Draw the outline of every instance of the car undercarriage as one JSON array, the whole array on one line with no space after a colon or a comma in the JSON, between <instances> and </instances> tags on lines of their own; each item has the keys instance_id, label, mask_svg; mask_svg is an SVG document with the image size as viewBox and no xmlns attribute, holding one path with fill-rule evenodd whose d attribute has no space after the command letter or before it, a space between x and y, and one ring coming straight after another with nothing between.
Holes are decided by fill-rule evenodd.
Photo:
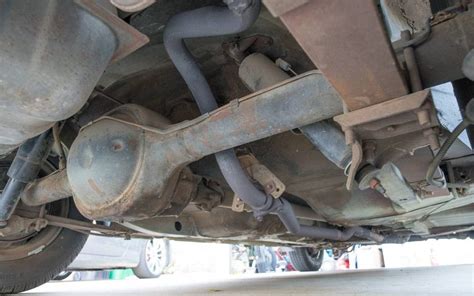
<instances>
[{"instance_id":1,"label":"car undercarriage","mask_svg":"<svg viewBox=\"0 0 474 296\"><path fill-rule=\"evenodd\" d=\"M400 243L431 238L468 238L474 234L473 152L474 96L474 5L471 1L333 0L241 0L163 1L159 0L61 1L0 0L0 144L2 184L0 207L0 292L24 291L54 277L75 258L88 235L131 237L164 237L181 240L277 245L341 251L355 244ZM44 263L60 253L54 264L45 272ZM14 280L23 273L26 281Z\"/></svg>"}]
</instances>

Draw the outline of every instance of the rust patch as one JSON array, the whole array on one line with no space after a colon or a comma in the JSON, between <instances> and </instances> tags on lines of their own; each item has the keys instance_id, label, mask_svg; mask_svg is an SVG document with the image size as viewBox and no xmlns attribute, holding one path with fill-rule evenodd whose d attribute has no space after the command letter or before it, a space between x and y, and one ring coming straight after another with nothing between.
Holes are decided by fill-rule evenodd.
<instances>
[{"instance_id":1,"label":"rust patch","mask_svg":"<svg viewBox=\"0 0 474 296\"><path fill-rule=\"evenodd\" d=\"M306 3L281 15L281 19L311 59L331 83L341 96L350 110L355 110L393 98L399 97L408 93L408 89L399 69L377 8L376 1L314 0ZM265 1L270 11L277 9L276 1Z\"/></svg>"}]
</instances>

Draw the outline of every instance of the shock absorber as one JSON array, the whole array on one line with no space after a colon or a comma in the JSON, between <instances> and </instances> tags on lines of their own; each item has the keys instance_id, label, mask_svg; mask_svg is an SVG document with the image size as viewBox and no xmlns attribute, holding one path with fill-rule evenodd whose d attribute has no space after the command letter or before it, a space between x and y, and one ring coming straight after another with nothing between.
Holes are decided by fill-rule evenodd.
<instances>
[{"instance_id":1,"label":"shock absorber","mask_svg":"<svg viewBox=\"0 0 474 296\"><path fill-rule=\"evenodd\" d=\"M49 130L33 138L28 140L20 146L14 159L7 173L9 180L4 188L0 198L0 228L7 226L8 221L15 209L19 201L20 196L26 185L36 179L41 168L42 163L48 155L52 143L51 130Z\"/></svg>"}]
</instances>

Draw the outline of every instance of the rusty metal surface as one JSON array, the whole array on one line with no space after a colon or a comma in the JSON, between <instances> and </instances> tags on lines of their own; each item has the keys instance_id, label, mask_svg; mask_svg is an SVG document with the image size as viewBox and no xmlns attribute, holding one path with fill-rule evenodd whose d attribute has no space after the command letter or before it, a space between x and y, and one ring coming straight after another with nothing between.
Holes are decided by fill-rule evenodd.
<instances>
[{"instance_id":1,"label":"rusty metal surface","mask_svg":"<svg viewBox=\"0 0 474 296\"><path fill-rule=\"evenodd\" d=\"M417 63L423 86L428 87L435 86L447 82L463 78L462 67L463 60L466 55L474 46L474 9L468 11L457 15L456 17L435 25L431 28L431 32L427 40L415 47L415 52ZM403 41L402 40L394 42L393 46L398 48ZM398 57L401 61L403 60L402 53ZM418 38L419 34L415 34L412 38Z\"/></svg>"},{"instance_id":2,"label":"rusty metal surface","mask_svg":"<svg viewBox=\"0 0 474 296\"><path fill-rule=\"evenodd\" d=\"M310 206L326 221L341 225L355 223L360 225L364 223L356 220L368 221L382 217L392 217L386 222L395 223L401 219L398 215L391 201L377 192L371 191L361 191L356 188L350 192L344 188L345 178L341 171L324 158L318 150L314 148L304 136L288 132L245 145L264 164L282 180L287 186L287 193L301 198L292 201L301 205ZM183 216L183 218L158 218L147 222L145 227L166 233L181 235L181 239L195 239L196 237L186 237L193 234L187 231L194 226L193 221ZM217 180L225 187L225 182L219 175L214 159L210 156L192 165L193 172L203 176L211 176ZM383 141L377 141L377 151L385 152L389 145L395 150L407 153L412 145L404 146L387 143ZM416 161L416 157L408 160L413 168L425 169ZM179 233L175 230L174 225L177 221L181 222L183 228ZM393 140L399 143L404 143L407 139L407 135ZM156 101L146 101L147 96L143 96L148 106L157 105ZM243 231L242 236L233 239L242 241L248 238ZM221 206L230 208L232 204L232 195L230 200ZM232 98L231 90L226 88L227 93L221 96ZM235 78L235 71L227 76L229 80ZM418 218L427 212L421 211L417 213ZM199 239L212 240L211 238L199 236ZM140 90L145 88L135 86L135 89ZM132 81L137 81L138 77L134 76ZM160 87L153 92L160 92ZM155 79L166 74L157 75ZM154 81L149 77L147 81ZM278 242L282 243L281 236ZM194 117L186 117L190 120Z\"/></svg>"},{"instance_id":3,"label":"rusty metal surface","mask_svg":"<svg viewBox=\"0 0 474 296\"><path fill-rule=\"evenodd\" d=\"M29 218L21 217L16 215L12 215L7 226L0 229L0 237L9 237L21 235L26 236L34 231L39 231L47 226L47 221L43 218Z\"/></svg>"},{"instance_id":4,"label":"rusty metal surface","mask_svg":"<svg viewBox=\"0 0 474 296\"><path fill-rule=\"evenodd\" d=\"M333 117L341 112L341 104L335 91L319 72L308 72L270 88L250 95L191 121L167 127L163 122L157 122L158 128L142 125L144 121L141 117L160 118L159 115L136 105L120 107L110 114L83 128L70 149L67 172L78 208L86 216L92 219L105 218L143 219L163 212L169 205L172 194L179 179L181 169L187 164L208 155L257 140L317 121Z\"/></svg>"},{"instance_id":5,"label":"rusty metal surface","mask_svg":"<svg viewBox=\"0 0 474 296\"><path fill-rule=\"evenodd\" d=\"M413 47L409 46L404 48L403 52L405 60L405 64L409 78L411 90L413 92L420 91L423 89L420 76L418 67ZM409 30L401 31L401 38L405 41L413 40L411 34Z\"/></svg>"},{"instance_id":6,"label":"rusty metal surface","mask_svg":"<svg viewBox=\"0 0 474 296\"><path fill-rule=\"evenodd\" d=\"M442 196L449 196L450 192L447 188L442 188L426 184L426 172L434 156L428 146L413 152L411 155L409 154L399 159L394 158L394 162L403 174L404 178L417 189L421 196L421 198L430 198ZM440 170L436 170L434 177L435 179L439 179L443 177Z\"/></svg>"},{"instance_id":7,"label":"rusty metal surface","mask_svg":"<svg viewBox=\"0 0 474 296\"><path fill-rule=\"evenodd\" d=\"M431 99L431 90L423 90L405 96L340 115L334 118L346 131L346 135L353 134L352 138L356 137L360 140L371 140L376 145L371 163L381 167L393 161L408 161L412 166L404 166L401 170L403 176L423 175L427 169L426 161L419 157L413 157L415 151L427 145L431 145L438 140L438 132L437 128L439 124ZM427 186L423 176L416 180L412 179L410 185L420 192L427 192L432 196L449 196L448 190L440 190ZM419 207L421 202L417 199L414 203L402 205L403 210ZM433 157L430 153L429 160ZM349 173L349 177L354 176Z\"/></svg>"},{"instance_id":8,"label":"rusty metal surface","mask_svg":"<svg viewBox=\"0 0 474 296\"><path fill-rule=\"evenodd\" d=\"M234 212L230 209L218 208L210 212L206 212L189 209L184 214L179 217L159 217L143 220L123 223L125 226L138 231L145 231L156 236L163 236L170 237L174 240L199 241L216 241L233 244L242 242L266 244L271 245L303 245L308 244L308 241L300 238L297 240L292 236L285 234L286 230L277 217L273 215L268 215L264 217L263 221L259 222L254 218L252 213L245 212L241 213Z\"/></svg>"},{"instance_id":9,"label":"rusty metal surface","mask_svg":"<svg viewBox=\"0 0 474 296\"><path fill-rule=\"evenodd\" d=\"M102 2L93 0L74 0L77 4L101 20L106 24L114 31L115 35L118 40L118 44L112 57L110 62L115 62L128 55L149 42L149 38L131 26L121 19L112 11L103 5ZM141 1L145 3L150 1Z\"/></svg>"},{"instance_id":10,"label":"rusty metal surface","mask_svg":"<svg viewBox=\"0 0 474 296\"><path fill-rule=\"evenodd\" d=\"M388 101L359 110L354 111L336 116L334 120L339 123L343 128L352 127L366 123L375 121L418 109L422 107L423 103L430 97L430 90L424 90Z\"/></svg>"},{"instance_id":11,"label":"rusty metal surface","mask_svg":"<svg viewBox=\"0 0 474 296\"><path fill-rule=\"evenodd\" d=\"M387 222L396 223L404 218L393 215L398 214L392 207L391 202L376 192L349 192L343 187L345 178L341 171L326 160L317 149L308 142L304 136L287 132L244 145L254 153L259 160L279 177L287 186L287 193L301 198L293 201L306 206L310 205L317 213L334 223L343 224L362 224L366 221L383 217L390 217ZM135 73L131 77L117 83L114 87L107 90L108 94L125 101L138 103L168 116L161 101L171 101L175 98L181 97L185 88L175 76L172 69L164 67L152 75L146 80L137 73L140 69L130 67L124 73ZM235 77L236 68L226 74L221 70L227 68L222 65L210 63L204 58L200 62L208 70L206 77L210 78L212 88L219 92L218 97L223 99L222 104L231 98L241 97L245 93L235 91L238 87ZM192 165L193 172L200 175L215 177L224 187L226 182L219 177L219 173L214 162L214 158L210 156L197 162ZM158 231L176 233L175 224L178 220L174 218L165 218L169 223L167 227L160 223L151 221L147 226ZM220 53L202 50L211 46L207 43L187 44L201 56L217 58ZM180 233L184 239L190 239L186 237L188 227L192 227L193 223L184 217L182 223L183 229ZM388 144L383 140L377 142L377 150L386 151ZM298 61L295 49L290 47L288 54L293 54L294 58L289 60L292 65ZM142 60L144 65L154 66L154 57ZM397 151L403 148L404 153L409 150L400 144L392 149ZM393 139L403 144L407 136ZM418 164L414 160L408 160L416 169ZM161 54L159 48L152 48L157 55ZM282 43L281 39L276 38L275 46ZM380 225L386 222L378 220L374 225ZM193 120L193 116L179 118ZM241 236L236 240L244 240L246 236ZM412 217L421 217L419 212ZM257 26L256 33L263 28ZM213 46L220 50L220 44ZM276 32L269 36L279 36ZM158 9L154 6L147 10ZM298 51L301 57L306 56ZM279 53L271 56L278 57ZM287 37L283 40L293 39ZM183 109L180 105L178 109Z\"/></svg>"},{"instance_id":12,"label":"rusty metal surface","mask_svg":"<svg viewBox=\"0 0 474 296\"><path fill-rule=\"evenodd\" d=\"M330 118L341 113L341 103L337 94L324 77L318 71L311 71L271 87L234 101L227 105L220 108L206 116L201 117L203 121L198 124L194 124L180 131L181 136L186 146L186 151L194 160L207 155L244 144L311 123Z\"/></svg>"},{"instance_id":13,"label":"rusty metal surface","mask_svg":"<svg viewBox=\"0 0 474 296\"><path fill-rule=\"evenodd\" d=\"M113 236L127 238L148 238L153 236L148 235L145 233L138 233L131 230L119 224L114 223L109 226L102 225L89 222L52 215L45 215L43 219L44 223L50 226L55 226L61 228L65 228L80 232L85 232L90 234L95 233L99 233L108 236Z\"/></svg>"},{"instance_id":14,"label":"rusty metal surface","mask_svg":"<svg viewBox=\"0 0 474 296\"><path fill-rule=\"evenodd\" d=\"M21 196L22 202L29 206L36 206L44 204L72 196L72 192L67 177L67 172L64 168L63 170L59 170L47 176L37 180L34 182L27 185Z\"/></svg>"},{"instance_id":15,"label":"rusty metal surface","mask_svg":"<svg viewBox=\"0 0 474 296\"><path fill-rule=\"evenodd\" d=\"M386 139L415 132L422 132L419 138L426 138L433 149L436 149L438 131L436 129L439 125L437 114L432 102L430 90L424 90L398 98L344 114L335 117L334 120L340 124L345 130L352 129L357 136L362 139Z\"/></svg>"},{"instance_id":16,"label":"rusty metal surface","mask_svg":"<svg viewBox=\"0 0 474 296\"><path fill-rule=\"evenodd\" d=\"M358 141L354 140L351 144L352 157L352 161L349 168L346 184L346 189L350 191L353 187L355 182L355 177L361 164L363 160L363 152L361 144Z\"/></svg>"},{"instance_id":17,"label":"rusty metal surface","mask_svg":"<svg viewBox=\"0 0 474 296\"><path fill-rule=\"evenodd\" d=\"M186 167L182 170L180 175L179 180L176 185L173 192L169 194L170 202L168 206L160 215L163 216L179 216L182 212L185 207L190 203L191 199L196 199L199 192L202 196L202 190L198 191L198 184L200 180L200 177L193 175L190 169ZM209 196L211 193L206 192ZM213 193L212 190L208 190Z\"/></svg>"},{"instance_id":18,"label":"rusty metal surface","mask_svg":"<svg viewBox=\"0 0 474 296\"><path fill-rule=\"evenodd\" d=\"M2 244L0 254L0 261L18 260L30 256L38 250L48 247L60 234L62 230L61 228L53 227L47 227L38 233L34 227L30 227L31 232L24 233L17 235L10 235L8 238L9 241L3 241ZM16 215L31 219L35 218L36 222L39 222L38 227L44 226L44 221L41 217L44 212L37 208L25 207L21 202L15 214ZM68 215L69 211L70 203L68 199L60 201L49 207L48 214L63 217ZM25 244L20 243L26 241Z\"/></svg>"},{"instance_id":19,"label":"rusty metal surface","mask_svg":"<svg viewBox=\"0 0 474 296\"><path fill-rule=\"evenodd\" d=\"M156 162L153 158L149 141L145 141L145 136L139 127L119 123L109 124L104 120L98 122L93 128L87 129L88 133L79 135L70 150L67 171L76 206L84 216L94 219L98 217L107 218L113 220L120 217L124 219L150 217L169 208L171 199L178 183L181 179L186 182L187 176L181 174L181 167L175 168L166 177L167 182L163 184L157 174L159 170ZM139 125L143 124L150 127L158 128L166 126L169 122L157 114L142 107L131 105L120 107L113 111L116 120L121 120ZM83 193L79 197L77 192ZM156 191L156 185L160 190Z\"/></svg>"},{"instance_id":20,"label":"rusty metal surface","mask_svg":"<svg viewBox=\"0 0 474 296\"><path fill-rule=\"evenodd\" d=\"M300 127L300 131L310 140L319 151L340 168L345 169L350 161L351 155L350 148L345 144L344 135L340 130L340 128L333 123L328 121L321 121L313 124ZM274 62L266 56L260 53L254 53L247 56L241 63L239 67L239 77L246 86L252 91L256 91L276 84L291 77L285 72Z\"/></svg>"},{"instance_id":21,"label":"rusty metal surface","mask_svg":"<svg viewBox=\"0 0 474 296\"><path fill-rule=\"evenodd\" d=\"M242 168L246 170L249 176L260 184L263 188L266 194L273 196L275 198L279 198L285 191L286 187L282 181L270 171L267 167L263 165L256 159L254 155L250 154L246 154L238 156ZM234 196L234 200L236 199Z\"/></svg>"},{"instance_id":22,"label":"rusty metal surface","mask_svg":"<svg viewBox=\"0 0 474 296\"><path fill-rule=\"evenodd\" d=\"M313 0L280 16L282 20L312 60L328 79L339 93L350 110L355 110L393 98L399 97L409 93L406 84L401 74L383 25L375 1ZM267 3L267 7L271 7L271 3Z\"/></svg>"},{"instance_id":23,"label":"rusty metal surface","mask_svg":"<svg viewBox=\"0 0 474 296\"><path fill-rule=\"evenodd\" d=\"M277 84L290 78L288 74L282 70L270 59L266 56L260 53L252 53L244 58L239 67L238 73L239 77L245 85L250 91L257 91L271 86Z\"/></svg>"}]
</instances>

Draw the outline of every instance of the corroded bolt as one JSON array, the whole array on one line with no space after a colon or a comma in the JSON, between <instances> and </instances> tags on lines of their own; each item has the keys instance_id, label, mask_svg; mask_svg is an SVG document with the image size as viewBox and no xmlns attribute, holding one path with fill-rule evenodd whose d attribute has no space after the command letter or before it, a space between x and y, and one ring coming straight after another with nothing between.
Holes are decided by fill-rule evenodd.
<instances>
[{"instance_id":1,"label":"corroded bolt","mask_svg":"<svg viewBox=\"0 0 474 296\"><path fill-rule=\"evenodd\" d=\"M274 187L273 183L268 184L266 186L266 190L267 188L268 192L273 192L275 188Z\"/></svg>"},{"instance_id":2,"label":"corroded bolt","mask_svg":"<svg viewBox=\"0 0 474 296\"><path fill-rule=\"evenodd\" d=\"M385 193L385 190L382 185L381 185L379 180L375 178L374 178L370 180L369 183L370 188L375 190L383 194Z\"/></svg>"}]
</instances>

